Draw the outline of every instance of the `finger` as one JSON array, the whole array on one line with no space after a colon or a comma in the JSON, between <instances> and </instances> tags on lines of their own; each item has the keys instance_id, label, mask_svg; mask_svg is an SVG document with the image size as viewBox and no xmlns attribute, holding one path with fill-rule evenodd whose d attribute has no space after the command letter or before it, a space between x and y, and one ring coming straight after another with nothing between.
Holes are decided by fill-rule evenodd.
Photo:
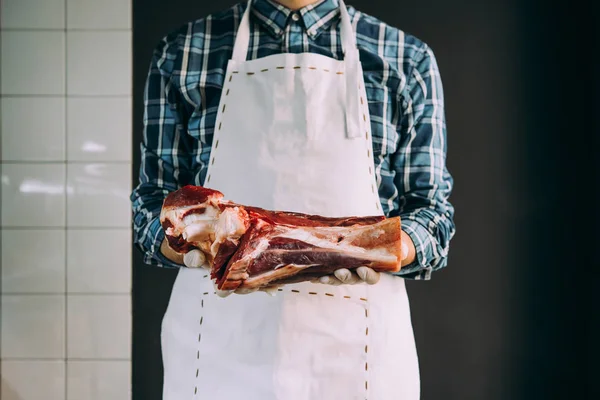
<instances>
[{"instance_id":1,"label":"finger","mask_svg":"<svg viewBox=\"0 0 600 400\"><path fill-rule=\"evenodd\" d=\"M356 269L356 272L359 277L368 284L374 284L378 282L380 278L380 273L377 272L371 268L362 266Z\"/></svg>"},{"instance_id":2,"label":"finger","mask_svg":"<svg viewBox=\"0 0 600 400\"><path fill-rule=\"evenodd\" d=\"M322 284L326 284L336 286L341 285L342 283L339 279L332 275L328 275L326 276L320 277L317 282Z\"/></svg>"},{"instance_id":3,"label":"finger","mask_svg":"<svg viewBox=\"0 0 600 400\"><path fill-rule=\"evenodd\" d=\"M216 295L222 298L226 298L227 297L233 293L233 291L229 290L218 290L217 288L216 293Z\"/></svg>"},{"instance_id":4,"label":"finger","mask_svg":"<svg viewBox=\"0 0 600 400\"><path fill-rule=\"evenodd\" d=\"M334 272L334 276L340 280L343 284L354 284L360 282L360 279L356 273L352 273L350 270L343 268L339 269Z\"/></svg>"},{"instance_id":5,"label":"finger","mask_svg":"<svg viewBox=\"0 0 600 400\"><path fill-rule=\"evenodd\" d=\"M271 296L275 296L277 293L280 286L276 285L272 286L269 286L259 289L263 292Z\"/></svg>"},{"instance_id":6,"label":"finger","mask_svg":"<svg viewBox=\"0 0 600 400\"><path fill-rule=\"evenodd\" d=\"M235 290L235 294L239 294L243 295L253 293L259 290L258 288L241 288Z\"/></svg>"},{"instance_id":7,"label":"finger","mask_svg":"<svg viewBox=\"0 0 600 400\"><path fill-rule=\"evenodd\" d=\"M198 268L203 266L206 262L206 258L203 252L197 249L194 249L185 254L183 258L184 264L186 267L193 268Z\"/></svg>"}]
</instances>

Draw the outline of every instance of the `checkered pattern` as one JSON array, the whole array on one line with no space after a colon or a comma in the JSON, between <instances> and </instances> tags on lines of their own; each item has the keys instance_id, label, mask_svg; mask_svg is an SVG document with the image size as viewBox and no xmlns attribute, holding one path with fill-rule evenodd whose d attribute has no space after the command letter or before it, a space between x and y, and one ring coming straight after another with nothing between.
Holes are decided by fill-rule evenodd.
<instances>
[{"instance_id":1,"label":"checkered pattern","mask_svg":"<svg viewBox=\"0 0 600 400\"><path fill-rule=\"evenodd\" d=\"M448 199L454 183L446 167L446 131L442 85L435 58L430 48L418 39L350 7L349 11L357 36L371 119L376 175L381 205L387 216L402 216L404 231L410 235L417 249L417 261L401 270L400 275L407 278L429 279L432 271L446 266L450 238L454 235L453 208ZM216 119L227 63L231 56L237 26L246 7L244 2L225 11L187 24L164 38L154 51L145 90L144 140L141 146L142 158L139 184L132 194L135 241L144 254L146 263L170 267L178 267L162 256L159 249L164 236L158 220L163 199L168 193L188 184L202 185L206 175ZM248 60L284 52L290 53L313 52L337 59L343 58L339 33L339 12L337 0L325 0L300 10L296 19L291 11L269 0L253 0Z\"/></svg>"}]
</instances>

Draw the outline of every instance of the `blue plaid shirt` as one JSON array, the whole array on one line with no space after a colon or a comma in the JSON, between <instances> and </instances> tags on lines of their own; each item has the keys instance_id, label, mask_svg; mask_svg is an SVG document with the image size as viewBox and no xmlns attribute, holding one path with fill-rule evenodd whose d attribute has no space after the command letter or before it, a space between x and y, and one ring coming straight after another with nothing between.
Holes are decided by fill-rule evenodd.
<instances>
[{"instance_id":1,"label":"blue plaid shirt","mask_svg":"<svg viewBox=\"0 0 600 400\"><path fill-rule=\"evenodd\" d=\"M420 40L350 7L349 12L356 31L371 119L376 176L382 208L387 216L401 216L403 229L413 239L417 252L416 262L401 269L400 276L417 279L429 279L432 271L446 266L450 238L454 235L453 208L448 200L454 182L446 168L446 132L442 86L436 61L430 48ZM135 241L145 255L145 262L158 266L179 267L161 255L160 246L164 236L158 219L164 196L187 184L202 185L207 171L217 111L221 95L227 63L231 56L237 27L247 3L243 2L225 11L187 24L164 38L153 53L145 91L144 139L141 148L142 159L139 184L132 193ZM251 34L248 58L253 59L279 53L313 52L337 59L343 58L339 34L340 15L337 0L324 0L299 10L296 14L271 0L254 0L252 5Z\"/></svg>"}]
</instances>

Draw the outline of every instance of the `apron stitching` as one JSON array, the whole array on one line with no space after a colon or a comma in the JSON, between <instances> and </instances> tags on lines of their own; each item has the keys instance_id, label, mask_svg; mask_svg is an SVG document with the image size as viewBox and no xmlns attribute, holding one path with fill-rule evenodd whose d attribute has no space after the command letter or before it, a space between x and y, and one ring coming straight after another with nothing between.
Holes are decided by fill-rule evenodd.
<instances>
[{"instance_id":1,"label":"apron stitching","mask_svg":"<svg viewBox=\"0 0 600 400\"><path fill-rule=\"evenodd\" d=\"M364 349L365 355L365 367L364 365L365 371L365 399L367 399L368 395L368 340L369 328L368 309L369 308L365 307L365 321L366 325L365 332L365 338L366 344ZM361 300L363 299L362 297Z\"/></svg>"},{"instance_id":2,"label":"apron stitching","mask_svg":"<svg viewBox=\"0 0 600 400\"><path fill-rule=\"evenodd\" d=\"M309 67L304 67L311 70L316 70L319 68L312 66L307 66ZM286 68L285 66L278 66L274 69L282 70ZM246 72L246 74L251 76L256 74L256 72L253 72L249 71L251 72ZM293 66L292 69L302 69L303 67L301 66ZM259 71L261 72L268 72L270 68L266 68L261 70ZM342 75L345 73L342 71L337 71L339 72L334 72L338 75ZM331 72L331 70L326 68L321 69L325 72ZM234 75L230 75L229 82L231 82ZM364 104L364 101L362 97L360 98L361 104ZM232 74L236 74L240 72L239 71L232 71ZM229 88L226 92L226 96L229 95ZM364 117L366 122L366 118L364 114L363 116Z\"/></svg>"},{"instance_id":3,"label":"apron stitching","mask_svg":"<svg viewBox=\"0 0 600 400\"><path fill-rule=\"evenodd\" d=\"M233 77L233 74L236 74L240 72L238 71L232 71L232 76L231 74L228 81L231 82ZM222 122L223 121L219 120L219 124L217 130L217 131L221 131L222 127ZM218 147L219 143L219 139L216 139L214 149L215 151ZM210 183L211 176L212 175L208 174L206 180L206 184ZM213 153L212 155L211 166L214 165L215 160L215 156ZM226 107L226 103L224 103L222 109L221 113L222 115L225 111ZM228 88L224 96L228 96L230 92L230 88ZM252 75L255 73L253 72L248 72L248 75ZM216 132L215 135L216 137Z\"/></svg>"},{"instance_id":4,"label":"apron stitching","mask_svg":"<svg viewBox=\"0 0 600 400\"><path fill-rule=\"evenodd\" d=\"M364 104L362 95L360 96L360 100L363 110L363 119L366 124L367 121L366 114L368 110L365 110L365 104ZM381 210L381 208L379 196L377 196L376 203L376 208L377 210ZM370 160L371 154L369 146L370 143L369 143L367 143L367 156ZM367 142L369 142L370 137L369 136L369 132L367 129L365 132L365 138ZM372 168L373 167L369 166L369 173L372 177L373 175ZM375 193L375 187L372 183L372 191L374 195ZM360 82L358 86L360 90L361 88Z\"/></svg>"},{"instance_id":5,"label":"apron stitching","mask_svg":"<svg viewBox=\"0 0 600 400\"><path fill-rule=\"evenodd\" d=\"M201 337L202 339L200 327L199 329L198 340L197 359L199 363L200 356L199 351L199 347L201 343ZM198 384L196 380L196 384L194 390L194 396L198 395L197 394L198 388ZM199 326L201 327L203 323L203 315L201 315L200 318L199 322ZM196 372L196 379L198 379L199 375L199 367L197 367ZM204 299L201 299L201 310L203 310L204 306ZM204 295L208 295L208 292L205 292Z\"/></svg>"},{"instance_id":6,"label":"apron stitching","mask_svg":"<svg viewBox=\"0 0 600 400\"><path fill-rule=\"evenodd\" d=\"M300 294L304 293L299 290L295 289L290 289L289 291L293 293ZM328 292L325 292L321 294L323 294L330 297L335 297L336 295L332 293ZM318 295L321 293L310 291L308 292L304 292L310 295ZM368 298L362 297L359 298L359 300L364 302L368 302ZM344 295L345 296L340 296L346 299L352 299L353 297L352 296ZM278 288L277 291L281 292L285 291L284 289ZM365 313L367 313L367 311L365 308ZM208 294L208 292L207 292L203 294ZM354 297L355 300L357 298L355 297Z\"/></svg>"}]
</instances>

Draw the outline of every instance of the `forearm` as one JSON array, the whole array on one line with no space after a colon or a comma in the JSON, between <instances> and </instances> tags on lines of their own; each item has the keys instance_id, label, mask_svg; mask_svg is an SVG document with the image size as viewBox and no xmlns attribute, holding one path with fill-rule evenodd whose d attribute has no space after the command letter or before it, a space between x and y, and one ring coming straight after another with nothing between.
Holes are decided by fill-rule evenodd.
<instances>
[{"instance_id":1,"label":"forearm","mask_svg":"<svg viewBox=\"0 0 600 400\"><path fill-rule=\"evenodd\" d=\"M145 262L152 265L175 268L181 266L178 259L164 256L161 250L163 246L164 234L159 218L164 198L171 192L192 181L195 168L191 155L197 153L193 143L185 133L185 123L187 119L180 93L169 84L171 71L176 67L172 65L177 49L166 40L159 47L153 56L144 94L144 134L141 146L140 182L131 195L135 244L143 253Z\"/></svg>"},{"instance_id":2,"label":"forearm","mask_svg":"<svg viewBox=\"0 0 600 400\"><path fill-rule=\"evenodd\" d=\"M404 277L414 279L429 279L432 272L446 267L450 241L454 234L453 209L449 203L444 203L444 207L439 207L438 209L422 208L400 213L404 234L409 237L413 246L414 256L404 264L399 274Z\"/></svg>"},{"instance_id":3,"label":"forearm","mask_svg":"<svg viewBox=\"0 0 600 400\"><path fill-rule=\"evenodd\" d=\"M162 205L162 199L152 196L144 195L141 188L145 185L140 185L134 191L132 195L134 218L133 230L134 232L134 242L137 248L143 253L144 263L162 267L178 268L182 264L178 258L174 258L170 253L164 254L163 248L163 244L165 240L163 230L159 220L160 210L160 206L157 207L153 204L158 204Z\"/></svg>"}]
</instances>

